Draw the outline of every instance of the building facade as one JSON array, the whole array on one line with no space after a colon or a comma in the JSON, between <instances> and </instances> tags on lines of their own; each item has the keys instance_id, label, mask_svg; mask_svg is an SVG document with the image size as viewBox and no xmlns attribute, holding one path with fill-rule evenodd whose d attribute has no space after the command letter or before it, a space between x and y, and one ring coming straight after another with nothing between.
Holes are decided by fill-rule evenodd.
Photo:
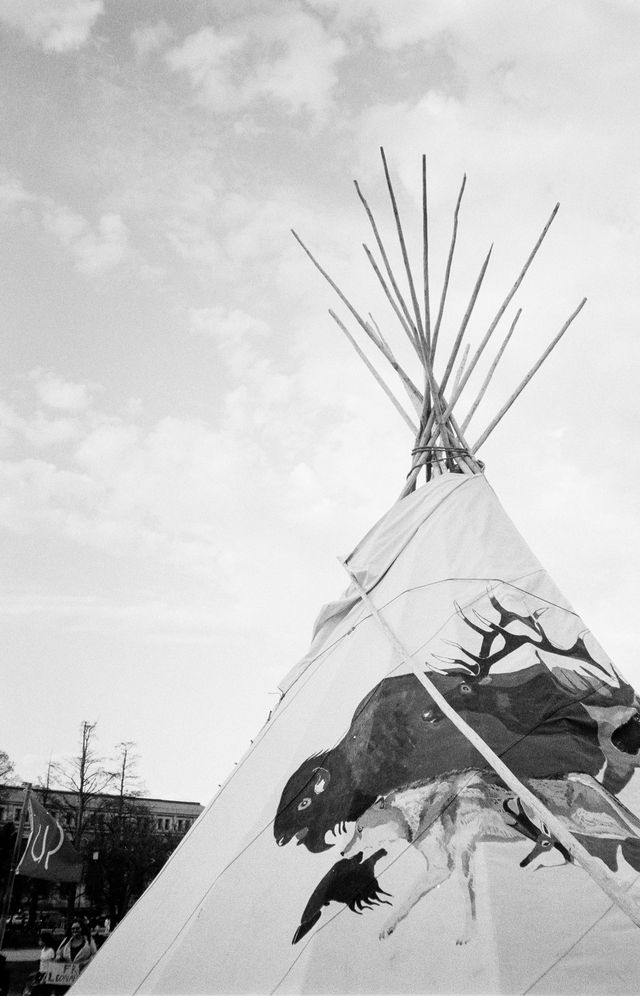
<instances>
[{"instance_id":1,"label":"building facade","mask_svg":"<svg viewBox=\"0 0 640 996\"><path fill-rule=\"evenodd\" d=\"M204 807L196 802L139 797L125 797L125 803L129 806L138 804L146 810L145 817L151 820L151 825L160 833L169 833L184 835L202 812ZM76 793L68 791L33 787L32 792L54 819L58 820L65 830L74 831L78 797ZM18 824L20 817L24 795L23 787L0 784L0 828L8 823ZM120 797L107 793L101 793L90 797L86 803L87 822L89 827L99 825L101 816L108 810L113 811ZM25 822L25 836L28 836L29 828L28 813Z\"/></svg>"}]
</instances>

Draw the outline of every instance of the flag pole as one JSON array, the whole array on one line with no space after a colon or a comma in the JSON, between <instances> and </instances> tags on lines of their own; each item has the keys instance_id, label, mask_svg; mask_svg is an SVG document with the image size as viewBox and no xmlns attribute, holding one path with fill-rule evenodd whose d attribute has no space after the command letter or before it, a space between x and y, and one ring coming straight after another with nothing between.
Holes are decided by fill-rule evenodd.
<instances>
[{"instance_id":1,"label":"flag pole","mask_svg":"<svg viewBox=\"0 0 640 996\"><path fill-rule=\"evenodd\" d=\"M32 783L26 783L24 787L24 797L14 845L10 869L2 905L2 912L0 916L0 951L3 947L7 922L9 913L16 873L20 855L20 851L24 829L27 808L31 794L32 787Z\"/></svg>"}]
</instances>

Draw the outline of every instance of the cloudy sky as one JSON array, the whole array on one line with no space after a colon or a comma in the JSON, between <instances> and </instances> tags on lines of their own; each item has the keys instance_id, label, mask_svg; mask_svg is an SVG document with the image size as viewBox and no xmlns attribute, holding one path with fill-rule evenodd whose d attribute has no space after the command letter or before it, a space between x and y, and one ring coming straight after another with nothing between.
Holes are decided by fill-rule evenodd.
<instances>
[{"instance_id":1,"label":"cloudy sky","mask_svg":"<svg viewBox=\"0 0 640 996\"><path fill-rule=\"evenodd\" d=\"M518 299L524 314L493 389L468 431L473 440L585 294L589 304L523 397L481 451L489 478L525 537L627 676L640 682L638 455L640 144L638 121L640 14L633 0L234 0L0 0L0 223L2 355L0 390L0 600L3 679L1 744L26 779L44 774L48 759L73 751L81 721L97 721L103 754L121 740L136 740L148 793L208 801L275 704L278 681L304 653L318 608L346 586L337 555L346 553L397 496L409 463L412 436L326 313L337 302L289 234L293 226L402 352L392 317L361 252L371 233L351 181L358 178L389 241L393 235L378 148L386 147L410 244L417 253L421 153L428 155L433 289L439 295L457 190L466 171L459 244L442 336L451 342L486 249L496 246L469 337L477 344L555 204L561 209Z\"/></svg>"}]
</instances>

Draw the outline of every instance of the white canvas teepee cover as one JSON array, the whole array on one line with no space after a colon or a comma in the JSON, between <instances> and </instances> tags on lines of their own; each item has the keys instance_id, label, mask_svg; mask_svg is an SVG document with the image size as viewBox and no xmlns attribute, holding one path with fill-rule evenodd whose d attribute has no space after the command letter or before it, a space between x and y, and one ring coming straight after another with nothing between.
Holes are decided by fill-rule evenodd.
<instances>
[{"instance_id":1,"label":"white canvas teepee cover","mask_svg":"<svg viewBox=\"0 0 640 996\"><path fill-rule=\"evenodd\" d=\"M83 973L73 993L535 993L636 992L640 975L640 818L638 700L522 540L483 475L443 474L394 506L347 560L355 584L320 615L311 651L285 681L286 694L250 750L151 886ZM500 757L524 789L510 788L434 703L418 678L427 675L460 715ZM531 791L601 870L607 891L580 865L527 800Z\"/></svg>"}]
</instances>

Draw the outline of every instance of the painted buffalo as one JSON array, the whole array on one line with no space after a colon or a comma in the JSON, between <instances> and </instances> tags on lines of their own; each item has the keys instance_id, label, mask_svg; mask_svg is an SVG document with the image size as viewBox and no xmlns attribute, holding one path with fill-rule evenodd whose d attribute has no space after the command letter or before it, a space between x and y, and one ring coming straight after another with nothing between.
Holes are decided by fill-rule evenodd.
<instances>
[{"instance_id":1,"label":"painted buffalo","mask_svg":"<svg viewBox=\"0 0 640 996\"><path fill-rule=\"evenodd\" d=\"M347 733L334 748L306 760L290 778L283 791L274 824L274 835L280 846L295 838L312 852L324 851L333 845L324 840L328 832L338 833L370 806L378 796L417 779L427 779L451 767L450 757L453 750L461 759L460 768L482 766L484 761L451 724L440 722L426 691L413 674L383 679L358 705Z\"/></svg>"},{"instance_id":2,"label":"painted buffalo","mask_svg":"<svg viewBox=\"0 0 640 996\"><path fill-rule=\"evenodd\" d=\"M411 783L433 779L448 769L487 768L487 762L433 704L424 688L413 674L384 678L358 706L347 733L334 748L305 760L284 787L274 823L274 836L281 846L295 838L314 853L329 849L335 841L326 842L328 832L336 836L355 820L379 797ZM460 676L429 675L446 697L463 696L458 713L474 726L519 777L546 777L578 770L595 776L603 766L604 756L598 742L598 725L581 705L565 695L566 715L559 706L551 716L545 699L530 702L528 733L509 729L498 714L477 711L478 700L460 690ZM500 687L499 694L507 699L522 695L522 678L519 686ZM483 688L488 709L495 704L496 695ZM513 710L505 709L506 721Z\"/></svg>"}]
</instances>

